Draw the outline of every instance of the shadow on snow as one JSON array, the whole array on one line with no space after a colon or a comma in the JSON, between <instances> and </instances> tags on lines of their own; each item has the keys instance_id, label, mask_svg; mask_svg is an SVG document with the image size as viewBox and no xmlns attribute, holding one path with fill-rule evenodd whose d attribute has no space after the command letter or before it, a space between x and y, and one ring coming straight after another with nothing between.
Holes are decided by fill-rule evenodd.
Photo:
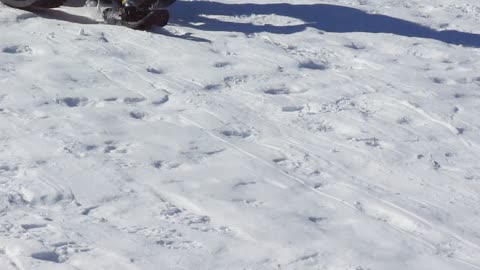
<instances>
[{"instance_id":1,"label":"shadow on snow","mask_svg":"<svg viewBox=\"0 0 480 270\"><path fill-rule=\"evenodd\" d=\"M72 14L61 10L55 9L30 8L26 10L37 16L46 19L57 20L74 23L81 24L102 24L102 22L97 21L91 18L79 15ZM192 41L201 42L205 42L210 43L211 41L207 39L196 37L190 33L180 34L173 33L165 29L157 27L153 27L150 32L174 38L182 39ZM81 7L81 5L78 5L77 2L73 2L75 5L70 4L73 1L69 1L69 5L67 6ZM114 27L123 27L121 26L111 26ZM82 4L84 3L82 0Z\"/></svg>"},{"instance_id":2,"label":"shadow on snow","mask_svg":"<svg viewBox=\"0 0 480 270\"><path fill-rule=\"evenodd\" d=\"M77 15L71 14L60 10L54 9L53 9L30 8L28 11L42 18L49 19L58 20L75 23L82 24L99 24L99 22L95 21L95 20L88 17Z\"/></svg>"},{"instance_id":3,"label":"shadow on snow","mask_svg":"<svg viewBox=\"0 0 480 270\"><path fill-rule=\"evenodd\" d=\"M175 19L181 24L187 24L193 28L209 31L221 31L242 32L246 34L264 32L284 34L290 34L303 31L309 26L323 31L339 33L357 32L378 33L388 33L402 36L434 39L451 44L473 47L480 47L480 35L452 30L438 31L416 23L383 15L370 14L358 9L341 6L322 4L290 4L286 3L264 4L228 4L206 1L179 1L170 8ZM268 15L272 14L295 18L306 22L301 25L288 26L256 25L250 23L230 22L204 17L209 15L216 16L239 16Z\"/></svg>"}]
</instances>

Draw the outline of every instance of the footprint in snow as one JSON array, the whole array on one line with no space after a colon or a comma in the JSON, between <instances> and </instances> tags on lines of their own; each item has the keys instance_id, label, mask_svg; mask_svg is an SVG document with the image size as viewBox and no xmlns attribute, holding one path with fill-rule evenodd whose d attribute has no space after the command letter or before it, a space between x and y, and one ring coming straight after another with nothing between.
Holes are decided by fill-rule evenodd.
<instances>
[{"instance_id":1,"label":"footprint in snow","mask_svg":"<svg viewBox=\"0 0 480 270\"><path fill-rule=\"evenodd\" d=\"M104 149L104 153L109 154L107 153L111 153L116 150L117 150L117 147L114 141L106 141L104 142L105 146Z\"/></svg>"},{"instance_id":2,"label":"footprint in snow","mask_svg":"<svg viewBox=\"0 0 480 270\"><path fill-rule=\"evenodd\" d=\"M446 79L438 77L434 77L430 79L433 80L431 81L437 84L444 84L448 81Z\"/></svg>"},{"instance_id":3,"label":"footprint in snow","mask_svg":"<svg viewBox=\"0 0 480 270\"><path fill-rule=\"evenodd\" d=\"M84 97L64 97L66 98L57 99L57 104L61 104L71 108L76 107L84 106L88 103L88 99Z\"/></svg>"},{"instance_id":4,"label":"footprint in snow","mask_svg":"<svg viewBox=\"0 0 480 270\"><path fill-rule=\"evenodd\" d=\"M303 110L304 108L304 106L284 106L283 108L282 106L282 111L285 112L298 112Z\"/></svg>"},{"instance_id":5,"label":"footprint in snow","mask_svg":"<svg viewBox=\"0 0 480 270\"><path fill-rule=\"evenodd\" d=\"M102 99L107 102L113 102L118 100L118 98L116 97L111 97L107 98Z\"/></svg>"},{"instance_id":6,"label":"footprint in snow","mask_svg":"<svg viewBox=\"0 0 480 270\"><path fill-rule=\"evenodd\" d=\"M138 111L131 111L133 112L129 112L131 113L129 114L131 118L139 120L144 119L146 115L144 112Z\"/></svg>"},{"instance_id":7,"label":"footprint in snow","mask_svg":"<svg viewBox=\"0 0 480 270\"><path fill-rule=\"evenodd\" d=\"M326 217L318 217L310 216L312 217L308 217L308 220L313 223L319 223L327 219Z\"/></svg>"},{"instance_id":8,"label":"footprint in snow","mask_svg":"<svg viewBox=\"0 0 480 270\"><path fill-rule=\"evenodd\" d=\"M123 100L125 104L134 104L142 102L146 100L144 97L125 97L127 98L123 98L125 99Z\"/></svg>"},{"instance_id":9,"label":"footprint in snow","mask_svg":"<svg viewBox=\"0 0 480 270\"><path fill-rule=\"evenodd\" d=\"M152 102L152 105L157 106L159 106L168 102L170 98L168 97L170 96L166 95L162 98Z\"/></svg>"},{"instance_id":10,"label":"footprint in snow","mask_svg":"<svg viewBox=\"0 0 480 270\"><path fill-rule=\"evenodd\" d=\"M32 258L39 260L58 264L66 262L71 257L76 254L90 251L91 249L85 246L76 244L75 242L59 242L51 245L49 250L34 252L31 255Z\"/></svg>"},{"instance_id":11,"label":"footprint in snow","mask_svg":"<svg viewBox=\"0 0 480 270\"><path fill-rule=\"evenodd\" d=\"M344 47L349 48L353 50L363 50L367 47L364 45L360 44L352 42L352 43L344 45Z\"/></svg>"},{"instance_id":12,"label":"footprint in snow","mask_svg":"<svg viewBox=\"0 0 480 270\"><path fill-rule=\"evenodd\" d=\"M205 86L204 89L208 91L214 91L219 90L223 87L222 86L221 84L209 84Z\"/></svg>"},{"instance_id":13,"label":"footprint in snow","mask_svg":"<svg viewBox=\"0 0 480 270\"><path fill-rule=\"evenodd\" d=\"M328 69L328 65L324 63L316 62L312 60L309 60L307 61L302 62L297 66L301 69L322 70L326 70Z\"/></svg>"},{"instance_id":14,"label":"footprint in snow","mask_svg":"<svg viewBox=\"0 0 480 270\"><path fill-rule=\"evenodd\" d=\"M266 94L273 95L287 95L291 93L291 91L289 89L285 88L272 88L262 91Z\"/></svg>"},{"instance_id":15,"label":"footprint in snow","mask_svg":"<svg viewBox=\"0 0 480 270\"><path fill-rule=\"evenodd\" d=\"M14 172L18 170L18 166L3 164L1 164L0 167L0 174L3 173Z\"/></svg>"},{"instance_id":16,"label":"footprint in snow","mask_svg":"<svg viewBox=\"0 0 480 270\"><path fill-rule=\"evenodd\" d=\"M53 251L43 251L39 252L35 252L31 254L31 257L35 259L49 262L56 263L62 263L62 260L61 262L60 258L59 254L58 254Z\"/></svg>"},{"instance_id":17,"label":"footprint in snow","mask_svg":"<svg viewBox=\"0 0 480 270\"><path fill-rule=\"evenodd\" d=\"M158 68L150 67L149 66L146 70L147 72L152 74L159 75L164 73L164 71Z\"/></svg>"},{"instance_id":18,"label":"footprint in snow","mask_svg":"<svg viewBox=\"0 0 480 270\"><path fill-rule=\"evenodd\" d=\"M233 188L236 189L243 187L249 186L251 185L255 185L256 183L256 181L239 181L239 182L235 184Z\"/></svg>"},{"instance_id":19,"label":"footprint in snow","mask_svg":"<svg viewBox=\"0 0 480 270\"><path fill-rule=\"evenodd\" d=\"M163 169L170 170L175 169L181 166L181 164L176 162L167 161L161 160L155 160L150 164L156 169Z\"/></svg>"},{"instance_id":20,"label":"footprint in snow","mask_svg":"<svg viewBox=\"0 0 480 270\"><path fill-rule=\"evenodd\" d=\"M218 62L214 64L214 67L217 68L224 68L231 65L229 62Z\"/></svg>"},{"instance_id":21,"label":"footprint in snow","mask_svg":"<svg viewBox=\"0 0 480 270\"><path fill-rule=\"evenodd\" d=\"M228 76L224 78L224 83L228 86L234 85L238 85L244 83L245 83L250 79L248 75L241 75L239 76Z\"/></svg>"},{"instance_id":22,"label":"footprint in snow","mask_svg":"<svg viewBox=\"0 0 480 270\"><path fill-rule=\"evenodd\" d=\"M249 137L252 135L251 131L245 130L246 131L232 130L224 130L220 132L222 133L221 134L226 137L231 138L239 138L244 139Z\"/></svg>"},{"instance_id":23,"label":"footprint in snow","mask_svg":"<svg viewBox=\"0 0 480 270\"><path fill-rule=\"evenodd\" d=\"M401 119L396 120L396 123L400 125L405 125L409 124L412 120L409 118L405 116L406 117L399 118Z\"/></svg>"},{"instance_id":24,"label":"footprint in snow","mask_svg":"<svg viewBox=\"0 0 480 270\"><path fill-rule=\"evenodd\" d=\"M88 144L84 146L84 149L87 151L93 151L99 148L97 147L99 146L92 144Z\"/></svg>"},{"instance_id":25,"label":"footprint in snow","mask_svg":"<svg viewBox=\"0 0 480 270\"><path fill-rule=\"evenodd\" d=\"M276 158L272 160L275 164L280 164L288 160L286 159L288 158L281 157L283 158Z\"/></svg>"},{"instance_id":26,"label":"footprint in snow","mask_svg":"<svg viewBox=\"0 0 480 270\"><path fill-rule=\"evenodd\" d=\"M157 160L152 162L152 166L157 169L161 169L163 165L164 162L161 160Z\"/></svg>"},{"instance_id":27,"label":"footprint in snow","mask_svg":"<svg viewBox=\"0 0 480 270\"><path fill-rule=\"evenodd\" d=\"M40 229L38 228L43 228L47 227L47 224L39 223L34 223L30 224L22 224L20 225L23 229L27 231L31 230Z\"/></svg>"},{"instance_id":28,"label":"footprint in snow","mask_svg":"<svg viewBox=\"0 0 480 270\"><path fill-rule=\"evenodd\" d=\"M27 45L14 45L16 46L11 46L3 48L2 51L3 53L12 54L32 54L33 50Z\"/></svg>"}]
</instances>

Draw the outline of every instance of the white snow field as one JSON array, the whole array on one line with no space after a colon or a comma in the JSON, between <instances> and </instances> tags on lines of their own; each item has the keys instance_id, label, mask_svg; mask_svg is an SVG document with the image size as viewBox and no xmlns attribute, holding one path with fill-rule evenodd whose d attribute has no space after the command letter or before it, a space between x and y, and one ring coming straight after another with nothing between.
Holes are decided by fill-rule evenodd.
<instances>
[{"instance_id":1,"label":"white snow field","mask_svg":"<svg viewBox=\"0 0 480 270\"><path fill-rule=\"evenodd\" d=\"M97 8L67 6L52 10L23 11L0 5L0 270L152 270L175 269L204 270L353 270L480 269L480 2L471 0L256 0L179 1L171 7L172 19L168 26L148 32L101 24Z\"/></svg>"}]
</instances>

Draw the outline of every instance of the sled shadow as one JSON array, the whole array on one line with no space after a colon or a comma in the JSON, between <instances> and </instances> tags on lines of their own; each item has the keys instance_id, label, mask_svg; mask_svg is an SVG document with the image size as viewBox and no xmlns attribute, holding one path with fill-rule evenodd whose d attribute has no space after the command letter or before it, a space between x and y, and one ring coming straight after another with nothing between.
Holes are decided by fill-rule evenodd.
<instances>
[{"instance_id":1,"label":"sled shadow","mask_svg":"<svg viewBox=\"0 0 480 270\"><path fill-rule=\"evenodd\" d=\"M480 47L480 35L452 30L438 31L416 23L384 15L370 14L358 9L341 6L322 4L290 4L286 3L264 4L229 4L206 1L177 1L171 9L177 23L201 30L213 31L241 32L248 34L263 32L282 34L291 34L303 31L309 27L328 32L341 33L359 32L374 33L388 33L402 36L434 39L451 44L473 47ZM273 15L295 18L304 22L303 24L290 26L256 25L250 23L230 22L205 16L223 16L236 17L260 15Z\"/></svg>"},{"instance_id":2,"label":"sled shadow","mask_svg":"<svg viewBox=\"0 0 480 270\"><path fill-rule=\"evenodd\" d=\"M47 19L55 20L59 20L69 22L80 24L99 24L99 22L91 18L73 14L65 12L60 10L52 9L38 9L34 8L36 9L28 9L28 12L29 11L40 17Z\"/></svg>"}]
</instances>

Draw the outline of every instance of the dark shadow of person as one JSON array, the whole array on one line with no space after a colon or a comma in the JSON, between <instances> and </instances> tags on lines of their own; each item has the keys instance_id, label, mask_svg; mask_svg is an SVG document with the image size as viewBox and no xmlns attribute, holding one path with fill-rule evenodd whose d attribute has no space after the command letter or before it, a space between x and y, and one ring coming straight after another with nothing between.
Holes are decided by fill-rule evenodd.
<instances>
[{"instance_id":1,"label":"dark shadow of person","mask_svg":"<svg viewBox=\"0 0 480 270\"><path fill-rule=\"evenodd\" d=\"M312 27L322 31L338 33L360 32L375 33L388 33L402 36L434 39L451 44L473 47L480 47L480 35L452 30L438 31L422 25L408 21L383 15L372 14L353 8L341 6L322 4L290 4L286 3L264 4L229 4L206 1L178 1L171 9L174 18L179 24L188 25L193 28L209 31L218 31L241 32L248 34L263 32L283 34L290 34L303 31L308 27ZM230 22L212 18L211 16L235 16L270 15L272 14L294 18L304 21L304 24L290 26L256 25L250 23Z\"/></svg>"}]
</instances>

